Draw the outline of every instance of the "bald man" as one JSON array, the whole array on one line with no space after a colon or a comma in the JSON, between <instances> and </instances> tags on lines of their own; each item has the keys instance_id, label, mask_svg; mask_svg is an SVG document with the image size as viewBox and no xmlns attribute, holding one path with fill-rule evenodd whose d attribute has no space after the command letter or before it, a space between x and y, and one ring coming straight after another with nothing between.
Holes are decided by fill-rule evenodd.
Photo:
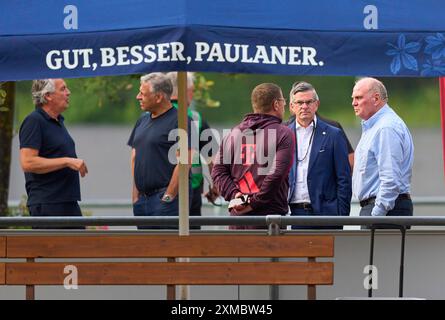
<instances>
[{"instance_id":1,"label":"bald man","mask_svg":"<svg viewBox=\"0 0 445 320\"><path fill-rule=\"evenodd\" d=\"M352 104L355 114L362 119L362 135L355 152L355 157L353 177L353 192L360 202L361 209L360 216L413 216L413 207L410 195L410 189L414 152L413 140L409 131L403 120L387 105L388 97L386 88L379 80L372 78L363 78L356 82L352 94Z\"/></svg>"}]
</instances>

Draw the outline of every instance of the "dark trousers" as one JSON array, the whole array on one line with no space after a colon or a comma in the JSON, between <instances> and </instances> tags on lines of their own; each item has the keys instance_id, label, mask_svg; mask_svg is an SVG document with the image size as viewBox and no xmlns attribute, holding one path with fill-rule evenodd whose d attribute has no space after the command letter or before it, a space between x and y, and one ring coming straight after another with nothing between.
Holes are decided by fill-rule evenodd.
<instances>
[{"instance_id":1,"label":"dark trousers","mask_svg":"<svg viewBox=\"0 0 445 320\"><path fill-rule=\"evenodd\" d=\"M203 185L201 185L201 186L197 188L191 189L192 195L191 199L190 212L190 216L200 216L202 215L201 211L202 203L202 197ZM195 229L199 230L201 226L191 226L190 229Z\"/></svg>"},{"instance_id":2,"label":"dark trousers","mask_svg":"<svg viewBox=\"0 0 445 320\"><path fill-rule=\"evenodd\" d=\"M179 204L178 195L173 201L168 203L161 201L161 199L166 191L161 191L149 195L145 195L141 194L138 199L133 205L133 212L135 216L178 216L179 212ZM138 229L173 229L177 230L179 226L138 226Z\"/></svg>"},{"instance_id":3,"label":"dark trousers","mask_svg":"<svg viewBox=\"0 0 445 320\"><path fill-rule=\"evenodd\" d=\"M72 202L53 203L39 204L29 205L28 207L31 217L53 217L82 216L81 210L76 200ZM85 227L81 226L60 227L44 226L39 226L37 227L33 226L33 229L85 229Z\"/></svg>"},{"instance_id":4,"label":"dark trousers","mask_svg":"<svg viewBox=\"0 0 445 320\"><path fill-rule=\"evenodd\" d=\"M392 210L388 211L386 216L413 216L413 205L411 199L396 199L394 208ZM370 216L373 208L375 204L373 202L361 208L360 216ZM382 224L379 224L374 227L381 229L394 229L398 226ZM369 229L369 226L362 226L362 229ZM411 229L408 226L407 229Z\"/></svg>"},{"instance_id":5,"label":"dark trousers","mask_svg":"<svg viewBox=\"0 0 445 320\"><path fill-rule=\"evenodd\" d=\"M314 216L312 208L291 208L291 216ZM340 226L297 226L293 225L292 228L293 230L310 229L342 229L342 227Z\"/></svg>"}]
</instances>

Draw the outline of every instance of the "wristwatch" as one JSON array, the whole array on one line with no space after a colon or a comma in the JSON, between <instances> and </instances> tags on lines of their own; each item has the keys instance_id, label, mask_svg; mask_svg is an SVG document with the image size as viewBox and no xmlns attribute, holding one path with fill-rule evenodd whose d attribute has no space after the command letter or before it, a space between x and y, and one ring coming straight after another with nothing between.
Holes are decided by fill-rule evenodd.
<instances>
[{"instance_id":1,"label":"wristwatch","mask_svg":"<svg viewBox=\"0 0 445 320\"><path fill-rule=\"evenodd\" d=\"M174 199L173 197L167 194L164 194L161 200L164 202L169 203L173 201Z\"/></svg>"}]
</instances>

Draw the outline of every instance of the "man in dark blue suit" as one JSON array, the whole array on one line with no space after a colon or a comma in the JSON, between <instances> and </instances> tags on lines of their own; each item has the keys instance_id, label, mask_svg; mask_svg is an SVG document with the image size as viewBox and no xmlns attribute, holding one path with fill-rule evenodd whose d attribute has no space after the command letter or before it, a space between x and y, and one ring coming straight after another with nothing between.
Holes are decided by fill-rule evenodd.
<instances>
[{"instance_id":1,"label":"man in dark blue suit","mask_svg":"<svg viewBox=\"0 0 445 320\"><path fill-rule=\"evenodd\" d=\"M311 84L304 82L298 82L292 88L290 94L290 109L296 118L287 125L294 132L296 144L296 152L289 176L289 192L288 201L292 216L313 216L328 215L332 216L349 215L350 211L351 192L351 170L348 160L347 144L341 131L316 117L316 113L320 103L317 93ZM292 229L313 228L293 226ZM323 228L337 228L328 226Z\"/></svg>"}]
</instances>

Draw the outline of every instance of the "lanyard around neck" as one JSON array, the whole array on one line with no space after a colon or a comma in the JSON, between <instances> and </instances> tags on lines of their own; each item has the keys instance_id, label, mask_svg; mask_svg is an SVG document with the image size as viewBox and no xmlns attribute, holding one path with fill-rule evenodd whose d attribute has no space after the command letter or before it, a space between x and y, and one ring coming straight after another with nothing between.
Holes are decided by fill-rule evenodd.
<instances>
[{"instance_id":1,"label":"lanyard around neck","mask_svg":"<svg viewBox=\"0 0 445 320\"><path fill-rule=\"evenodd\" d=\"M303 162L306 158L308 155L309 150L313 141L314 134L316 129L315 121L313 120L312 119L313 129L310 138L308 146L306 150L306 152L303 158L301 159L298 158L298 148L295 148L296 156L297 163L298 162ZM296 140L297 142L297 131L295 128L295 132Z\"/></svg>"}]
</instances>

